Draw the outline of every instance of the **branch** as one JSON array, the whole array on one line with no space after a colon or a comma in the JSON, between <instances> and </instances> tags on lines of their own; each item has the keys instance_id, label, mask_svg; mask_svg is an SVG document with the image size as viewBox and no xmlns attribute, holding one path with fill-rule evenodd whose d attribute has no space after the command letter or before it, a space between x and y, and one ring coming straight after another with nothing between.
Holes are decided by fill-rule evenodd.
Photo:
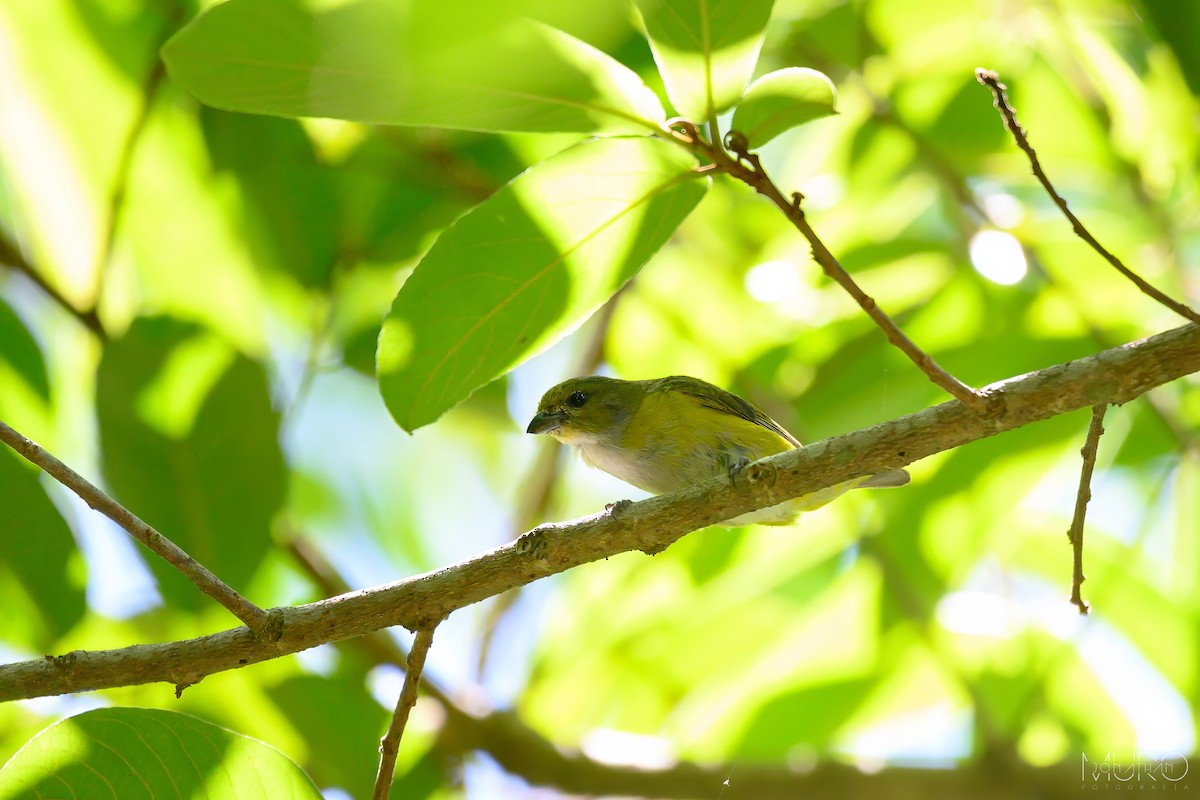
<instances>
[{"instance_id":1,"label":"branch","mask_svg":"<svg viewBox=\"0 0 1200 800\"><path fill-rule=\"evenodd\" d=\"M1081 615L1086 615L1090 609L1081 596L1081 586L1085 578L1082 567L1083 541L1084 524L1087 505L1091 498L1090 486L1096 458L1100 436L1104 433L1103 422L1107 406L1103 402L1092 407L1092 415L1085 443L1081 450L1082 468L1072 522L1067 533L1067 537L1073 548L1073 569L1071 603L1076 605Z\"/></svg>"},{"instance_id":2,"label":"branch","mask_svg":"<svg viewBox=\"0 0 1200 800\"><path fill-rule=\"evenodd\" d=\"M409 713L415 704L426 657L432 642L434 627L417 630L413 646L407 658L407 665L404 682L398 698L392 720L380 746L381 758L372 796L374 800L388 800L394 773L399 744L408 719Z\"/></svg>"},{"instance_id":3,"label":"branch","mask_svg":"<svg viewBox=\"0 0 1200 800\"><path fill-rule=\"evenodd\" d=\"M143 82L142 91L143 103L132 123L119 156L114 176L114 184L109 197L107 224L102 236L103 243L98 253L98 274L102 274L104 267L111 258L115 240L118 214L123 206L136 145L148 122L153 97L166 75L164 62L157 56L159 48L178 26L185 7L179 3L169 3L159 37L152 49L154 56L153 63ZM0 232L0 262L23 274L36 284L45 294L102 340L108 338L94 303L87 309L78 308L44 278L20 251L19 247Z\"/></svg>"},{"instance_id":4,"label":"branch","mask_svg":"<svg viewBox=\"0 0 1200 800\"><path fill-rule=\"evenodd\" d=\"M1188 325L1123 346L994 384L987 389L997 413L986 419L953 401L866 429L772 456L730 481L724 478L635 503L620 502L607 511L574 521L539 526L510 544L425 574L309 604L271 611L283 629L276 642L260 642L249 629L239 628L187 640L104 651L75 651L62 656L0 666L0 701L155 682L189 685L207 676L399 624L414 631L427 628L458 609L571 568L633 550L657 553L691 531L839 483L896 467L1021 426L1100 403L1124 404L1154 387L1200 370L1200 327Z\"/></svg>"},{"instance_id":5,"label":"branch","mask_svg":"<svg viewBox=\"0 0 1200 800\"><path fill-rule=\"evenodd\" d=\"M106 339L107 335L100 321L95 309L83 310L78 308L45 279L20 251L20 249L0 230L0 263L7 265L17 272L23 274L36 285L52 300L102 340Z\"/></svg>"},{"instance_id":6,"label":"branch","mask_svg":"<svg viewBox=\"0 0 1200 800\"><path fill-rule=\"evenodd\" d=\"M691 122L681 119L669 120L663 133L673 141L711 161L715 168L745 183L776 205L810 244L813 257L828 277L837 283L850 295L885 334L890 342L899 349L936 384L976 413L987 417L996 410L985 393L975 391L948 373L906 336L876 302L860 288L823 243L809 224L801 207L802 194L797 192L787 199L764 171L757 155L749 151L745 137L733 130L727 135L725 144L734 155L730 156L722 147L704 140Z\"/></svg>"},{"instance_id":7,"label":"branch","mask_svg":"<svg viewBox=\"0 0 1200 800\"><path fill-rule=\"evenodd\" d=\"M521 484L523 490L511 522L514 537L545 518L558 482L564 449L555 442L547 441L542 444L539 454ZM613 295L593 317L593 325L584 348L571 368L573 375L586 375L595 372L603 361L607 336L618 304L632 282ZM518 600L520 593L515 590L498 597L488 610L482 627L475 673L482 678L491 655L495 635L501 622Z\"/></svg>"},{"instance_id":8,"label":"branch","mask_svg":"<svg viewBox=\"0 0 1200 800\"><path fill-rule=\"evenodd\" d=\"M1042 167L1035 150L1030 144L1005 94L1007 87L999 81L998 73L981 68L976 68L976 77L979 82L990 89L994 98L994 104L1018 146L1028 157L1033 173L1052 200L1071 224L1074 233L1078 236L1144 293L1183 317L1195 323L1200 323L1200 314L1185 304L1175 300L1156 288L1124 265L1122 261L1101 245L1069 208L1067 202L1055 189Z\"/></svg>"},{"instance_id":9,"label":"branch","mask_svg":"<svg viewBox=\"0 0 1200 800\"><path fill-rule=\"evenodd\" d=\"M1023 797L1078 799L1082 787L1092 789L1105 785L1097 781L1082 784L1078 761L1041 768L1023 764L999 764L983 759L942 769L891 766L873 773L849 765L827 761L806 772L789 766L746 764L699 764L687 761L656 769L599 762L578 752L554 746L511 714L489 714L482 719L475 738L452 741L463 753L478 749L488 753L502 768L532 784L552 786L570 795L670 798L717 798L726 779L733 797L760 800L837 800L867 796L873 800L912 800L916 798L971 798L975 800L1007 800ZM1163 775L1186 775L1187 761L1161 761Z\"/></svg>"},{"instance_id":10,"label":"branch","mask_svg":"<svg viewBox=\"0 0 1200 800\"><path fill-rule=\"evenodd\" d=\"M144 79L141 88L142 103L130 125L118 158L114 174L114 182L108 198L108 215L103 233L103 243L98 253L96 273L103 279L104 272L112 257L115 246L120 215L124 207L131 170L138 143L147 126L153 106L153 100L166 76L165 62L158 56L158 51L168 38L178 27L183 11L182 4L172 3L153 48L154 60Z\"/></svg>"},{"instance_id":11,"label":"branch","mask_svg":"<svg viewBox=\"0 0 1200 800\"><path fill-rule=\"evenodd\" d=\"M278 627L271 625L269 614L244 598L180 548L40 446L0 421L0 440L60 483L74 492L92 508L112 520L137 540L177 569L202 591L220 603L257 634L269 641L278 631Z\"/></svg>"},{"instance_id":12,"label":"branch","mask_svg":"<svg viewBox=\"0 0 1200 800\"><path fill-rule=\"evenodd\" d=\"M486 753L508 772L529 783L587 796L612 795L694 798L712 796L733 773L729 786L742 798L849 797L861 794L880 800L940 796L950 791L947 775L953 774L953 796L1009 798L1028 794L1031 787L1037 787L1043 797L1075 797L1080 789L1078 768L1073 762L1036 770L1016 760L983 759L958 765L953 771L891 767L869 774L839 764L825 763L808 772L785 766L740 762L711 764L682 761L660 768L643 768L607 763L548 740L511 711L473 711L457 703L429 679L423 679L420 690L444 708L445 716L436 744L448 755L465 756L475 751ZM326 593L347 592L345 579L299 535L287 543L302 568ZM405 664L407 658L393 637L374 632L354 641L377 663ZM1169 774L1181 774L1182 765Z\"/></svg>"},{"instance_id":13,"label":"branch","mask_svg":"<svg viewBox=\"0 0 1200 800\"><path fill-rule=\"evenodd\" d=\"M873 93L860 76L856 76L859 84L858 88L870 99L876 118L904 134L912 143L928 168L938 176L942 185L948 188L960 206L968 210L979 220L986 220L990 216L976 199L973 191L949 160L920 132L895 113L894 108ZM1089 309L1075 293L1062 286L1061 282L1041 264L1036 251L1026 249L1026 255L1033 270L1050 285L1058 289L1088 332L1093 342L1100 347L1112 347L1116 344L1089 313ZM1180 419L1160 396L1148 395L1146 399L1149 410L1159 420L1170 435L1178 441L1181 447L1200 451L1200 435ZM959 214L959 226L964 252L967 247L967 241L974 232L974 226L967 224L963 214ZM817 60L812 53L804 53L805 59L811 63ZM1137 191L1143 189L1139 181L1133 181L1133 189Z\"/></svg>"}]
</instances>

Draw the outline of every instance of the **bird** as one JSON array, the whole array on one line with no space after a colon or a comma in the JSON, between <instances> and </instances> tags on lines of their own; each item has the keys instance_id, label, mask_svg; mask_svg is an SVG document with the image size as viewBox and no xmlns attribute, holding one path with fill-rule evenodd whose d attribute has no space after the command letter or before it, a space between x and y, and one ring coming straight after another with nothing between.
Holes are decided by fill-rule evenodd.
<instances>
[{"instance_id":1,"label":"bird","mask_svg":"<svg viewBox=\"0 0 1200 800\"><path fill-rule=\"evenodd\" d=\"M602 376L587 376L568 379L545 392L525 432L532 434L545 434L577 450L585 463L652 494L664 494L719 477L730 476L749 463L791 449L803 447L797 438L749 401L705 381L689 376L674 375L651 380L625 380ZM791 525L801 513L824 505L852 488L900 487L910 482L910 475L903 469L888 469L875 475L859 478L725 521L725 525L765 524Z\"/></svg>"}]
</instances>

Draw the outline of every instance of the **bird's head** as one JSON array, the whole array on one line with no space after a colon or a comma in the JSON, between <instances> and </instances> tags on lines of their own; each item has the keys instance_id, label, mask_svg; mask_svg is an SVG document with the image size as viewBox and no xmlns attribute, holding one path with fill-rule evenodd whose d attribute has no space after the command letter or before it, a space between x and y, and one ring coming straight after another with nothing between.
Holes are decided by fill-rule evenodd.
<instances>
[{"instance_id":1,"label":"bird's head","mask_svg":"<svg viewBox=\"0 0 1200 800\"><path fill-rule=\"evenodd\" d=\"M637 409L645 395L644 382L622 380L598 376L590 376L570 379L549 389L540 400L537 412L527 427L527 434L547 434L564 443L573 445L604 444L617 445L631 416Z\"/></svg>"}]
</instances>

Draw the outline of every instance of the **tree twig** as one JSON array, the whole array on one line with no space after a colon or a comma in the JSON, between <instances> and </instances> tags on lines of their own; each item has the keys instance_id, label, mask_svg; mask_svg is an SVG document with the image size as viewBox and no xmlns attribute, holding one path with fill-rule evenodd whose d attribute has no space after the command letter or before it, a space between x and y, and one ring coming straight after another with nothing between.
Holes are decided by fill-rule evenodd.
<instances>
[{"instance_id":1,"label":"tree twig","mask_svg":"<svg viewBox=\"0 0 1200 800\"><path fill-rule=\"evenodd\" d=\"M917 149L918 155L948 189L960 206L966 209L979 220L987 220L989 215L963 177L956 169L927 138L895 113L894 109L871 91L860 78L858 88L871 100L876 118L905 135ZM1076 293L1070 291L1042 265L1036 252L1027 249L1026 253L1031 269L1050 285L1059 290L1097 346L1108 348L1117 344L1092 317L1086 304L1082 302ZM1159 420L1168 433L1184 448L1200 451L1200 435L1184 423L1159 395L1150 394L1143 398L1152 415ZM959 223L964 252L967 246L966 242L974 232L974 226L969 226L964 220ZM814 60L809 53L804 55L810 62ZM1141 186L1135 182L1134 190Z\"/></svg>"},{"instance_id":2,"label":"tree twig","mask_svg":"<svg viewBox=\"0 0 1200 800\"><path fill-rule=\"evenodd\" d=\"M394 773L399 744L406 726L410 711L415 704L426 657L432 642L434 627L420 628L416 633L414 643L407 657L407 667L405 677L389 727L380 744L380 763L375 782L372 796L373 800L388 800Z\"/></svg>"},{"instance_id":3,"label":"tree twig","mask_svg":"<svg viewBox=\"0 0 1200 800\"><path fill-rule=\"evenodd\" d=\"M1081 615L1087 615L1090 607L1081 597L1081 586L1085 579L1082 566L1084 525L1087 506L1091 498L1091 481L1097 455L1099 440L1104 431L1103 422L1107 407L1107 403L1099 403L1092 407L1091 421L1084 445L1081 449L1082 467L1072 521L1066 535L1073 548L1073 568L1072 585L1070 601L1077 607Z\"/></svg>"},{"instance_id":4,"label":"tree twig","mask_svg":"<svg viewBox=\"0 0 1200 800\"><path fill-rule=\"evenodd\" d=\"M21 252L19 248L0 230L0 263L5 264L25 276L53 301L102 340L108 337L100 321L95 309L79 309L43 277Z\"/></svg>"},{"instance_id":5,"label":"tree twig","mask_svg":"<svg viewBox=\"0 0 1200 800\"><path fill-rule=\"evenodd\" d=\"M430 627L457 609L577 566L635 550L657 553L690 532L854 478L905 465L940 452L1096 403L1125 403L1157 386L1200 370L1200 326L1188 325L1142 340L991 385L988 390L999 398L1001 413L993 418L979 417L959 402L950 402L859 431L781 453L761 462L766 469L748 470L734 483L724 478L634 503L616 503L611 510L570 522L539 526L512 542L459 563L396 582L305 605L271 610L283 632L275 642L261 642L250 630L239 628L188 640L103 651L77 651L61 656L0 666L0 701L163 681L175 684L193 684L207 675L276 658L325 643L345 640L398 624L413 630ZM756 479L768 471L774 480Z\"/></svg>"},{"instance_id":6,"label":"tree twig","mask_svg":"<svg viewBox=\"0 0 1200 800\"><path fill-rule=\"evenodd\" d=\"M250 628L253 633L267 641L278 638L281 630L278 624L272 624L271 615L247 600L175 544L40 446L0 421L0 439L16 452L75 493L91 507L113 521L153 552L180 571L201 591L216 600Z\"/></svg>"},{"instance_id":7,"label":"tree twig","mask_svg":"<svg viewBox=\"0 0 1200 800\"><path fill-rule=\"evenodd\" d=\"M110 261L115 241L118 217L126 196L129 174L137 144L149 118L153 98L166 75L164 62L157 56L157 44L152 51L155 55L142 87L143 103L132 123L119 156L112 189L109 198L109 213L106 227L102 236L103 242L98 252L98 274L102 274L104 266ZM100 319L95 305L86 309L78 308L44 278L41 274L24 256L16 245L0 232L0 262L8 265L34 282L44 293L101 339L108 339ZM159 45L176 29L183 6L175 2L170 7L163 25Z\"/></svg>"},{"instance_id":8,"label":"tree twig","mask_svg":"<svg viewBox=\"0 0 1200 800\"><path fill-rule=\"evenodd\" d=\"M885 334L890 342L904 353L931 381L979 415L991 416L1002 412L995 399L966 385L947 372L907 337L873 299L861 289L811 227L801 207L802 195L798 192L787 198L764 171L757 154L750 152L745 137L735 130L726 135L724 144L728 151L703 139L691 121L675 119L666 122L665 135L712 162L715 168L745 183L776 205L810 244L813 258L829 278L842 287Z\"/></svg>"},{"instance_id":9,"label":"tree twig","mask_svg":"<svg viewBox=\"0 0 1200 800\"><path fill-rule=\"evenodd\" d=\"M1070 210L1066 201L1056 190L1046 174L1034 149L1016 118L1015 111L1008 101L1006 94L1007 87L1000 80L997 72L977 67L975 76L980 83L991 90L994 100L994 105L1000 113L1006 128L1012 135L1018 148L1024 152L1029 161L1034 175L1055 204L1071 224L1073 232L1144 293L1176 313L1193 322L1200 323L1200 314L1187 305L1173 299L1146 281L1126 266L1122 261L1100 244L1074 213Z\"/></svg>"},{"instance_id":10,"label":"tree twig","mask_svg":"<svg viewBox=\"0 0 1200 800\"><path fill-rule=\"evenodd\" d=\"M117 162L113 183L108 200L108 216L101 247L98 252L96 273L101 281L115 248L119 218L125 204L130 173L138 142L147 125L153 105L154 97L166 76L165 62L157 56L158 49L178 25L177 19L182 13L182 4L172 4L157 45L151 50L154 54L153 62L143 81L142 88L142 104L130 125Z\"/></svg>"}]
</instances>

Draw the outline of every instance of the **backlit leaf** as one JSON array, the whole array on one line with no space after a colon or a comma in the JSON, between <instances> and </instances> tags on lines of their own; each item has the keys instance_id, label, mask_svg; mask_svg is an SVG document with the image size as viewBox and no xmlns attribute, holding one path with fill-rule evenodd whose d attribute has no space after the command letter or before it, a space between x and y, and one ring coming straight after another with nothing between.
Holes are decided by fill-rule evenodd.
<instances>
[{"instance_id":1,"label":"backlit leaf","mask_svg":"<svg viewBox=\"0 0 1200 800\"><path fill-rule=\"evenodd\" d=\"M400 3L378 0L308 7L293 0L229 0L206 10L166 44L162 52L172 78L206 103L223 109L288 116L332 117L364 122L493 131L643 132L656 127L664 115L659 101L632 71L595 48L556 29L518 15L503 5L459 0L453 3Z\"/></svg>"},{"instance_id":2,"label":"backlit leaf","mask_svg":"<svg viewBox=\"0 0 1200 800\"><path fill-rule=\"evenodd\" d=\"M0 771L0 799L64 797L132 800L189 797L236 800L269 797L275 800L318 800L322 796L309 778L286 756L266 744L190 716L170 711L138 708L107 708L91 711L54 723L35 736Z\"/></svg>"},{"instance_id":3,"label":"backlit leaf","mask_svg":"<svg viewBox=\"0 0 1200 800\"><path fill-rule=\"evenodd\" d=\"M744 97L734 113L733 128L745 136L751 147L757 148L787 130L814 119L836 113L836 90L831 80L822 73L808 68L792 67L773 72L759 78L748 88Z\"/></svg>"},{"instance_id":4,"label":"backlit leaf","mask_svg":"<svg viewBox=\"0 0 1200 800\"><path fill-rule=\"evenodd\" d=\"M678 113L695 121L703 121L737 102L754 70L774 0L636 0L670 99Z\"/></svg>"},{"instance_id":5,"label":"backlit leaf","mask_svg":"<svg viewBox=\"0 0 1200 800\"><path fill-rule=\"evenodd\" d=\"M665 142L642 137L588 141L528 170L446 230L401 289L380 333L377 367L380 388L389 410L402 427L411 431L434 420L470 393L542 350L579 325L622 286L666 240L706 192L707 180L696 178L692 156Z\"/></svg>"}]
</instances>

